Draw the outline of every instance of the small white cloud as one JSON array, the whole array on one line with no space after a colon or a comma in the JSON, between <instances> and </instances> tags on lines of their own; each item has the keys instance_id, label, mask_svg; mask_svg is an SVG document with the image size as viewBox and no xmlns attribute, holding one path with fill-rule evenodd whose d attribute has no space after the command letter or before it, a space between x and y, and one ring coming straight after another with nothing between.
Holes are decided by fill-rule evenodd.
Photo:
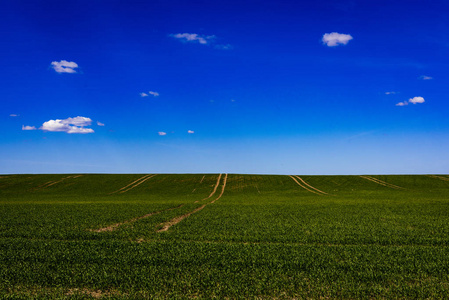
<instances>
[{"instance_id":1,"label":"small white cloud","mask_svg":"<svg viewBox=\"0 0 449 300\"><path fill-rule=\"evenodd\" d=\"M92 133L95 131L90 128L86 128L83 126L89 126L93 121L89 118L78 116L79 117L63 119L50 120L44 123L39 129L46 131L56 132L77 133L81 133L83 134L88 133Z\"/></svg>"},{"instance_id":2,"label":"small white cloud","mask_svg":"<svg viewBox=\"0 0 449 300\"><path fill-rule=\"evenodd\" d=\"M190 134L193 134L195 132L191 130L188 130L189 135Z\"/></svg>"},{"instance_id":3,"label":"small white cloud","mask_svg":"<svg viewBox=\"0 0 449 300\"><path fill-rule=\"evenodd\" d=\"M105 124L98 121L97 120L97 125L100 126L105 126Z\"/></svg>"},{"instance_id":4,"label":"small white cloud","mask_svg":"<svg viewBox=\"0 0 449 300\"><path fill-rule=\"evenodd\" d=\"M150 96L146 93L143 92L139 94L141 95L139 96L143 97L147 97Z\"/></svg>"},{"instance_id":5,"label":"small white cloud","mask_svg":"<svg viewBox=\"0 0 449 300\"><path fill-rule=\"evenodd\" d=\"M396 92L392 91L390 92L385 92L386 95L391 95L396 94Z\"/></svg>"},{"instance_id":6,"label":"small white cloud","mask_svg":"<svg viewBox=\"0 0 449 300\"><path fill-rule=\"evenodd\" d=\"M160 94L158 92L150 91L147 93L154 96L154 97L158 97Z\"/></svg>"},{"instance_id":7,"label":"small white cloud","mask_svg":"<svg viewBox=\"0 0 449 300\"><path fill-rule=\"evenodd\" d=\"M164 132L158 132L158 135L163 136L164 136L168 133Z\"/></svg>"},{"instance_id":8,"label":"small white cloud","mask_svg":"<svg viewBox=\"0 0 449 300\"><path fill-rule=\"evenodd\" d=\"M179 33L175 34L171 34L170 36L174 38L178 39L185 42L196 42L202 44L207 44L214 39L215 39L215 36L213 35L209 36L199 35L195 33Z\"/></svg>"},{"instance_id":9,"label":"small white cloud","mask_svg":"<svg viewBox=\"0 0 449 300\"><path fill-rule=\"evenodd\" d=\"M420 96L411 98L407 101L400 102L395 105L398 106L404 106L409 104L409 103L413 104L417 104L424 103L425 101L423 97L418 97Z\"/></svg>"},{"instance_id":10,"label":"small white cloud","mask_svg":"<svg viewBox=\"0 0 449 300\"><path fill-rule=\"evenodd\" d=\"M22 130L36 130L36 127L34 126L28 126L22 125Z\"/></svg>"},{"instance_id":11,"label":"small white cloud","mask_svg":"<svg viewBox=\"0 0 449 300\"><path fill-rule=\"evenodd\" d=\"M13 117L17 117L20 115L16 114L11 114L8 116Z\"/></svg>"},{"instance_id":12,"label":"small white cloud","mask_svg":"<svg viewBox=\"0 0 449 300\"><path fill-rule=\"evenodd\" d=\"M416 104L420 103L424 103L425 101L423 97L414 97L409 99L409 103Z\"/></svg>"},{"instance_id":13,"label":"small white cloud","mask_svg":"<svg viewBox=\"0 0 449 300\"><path fill-rule=\"evenodd\" d=\"M328 45L326 46L332 47L340 45L345 45L354 38L351 35L347 34L343 34L335 32L331 32L333 33L325 33L322 38L322 43Z\"/></svg>"},{"instance_id":14,"label":"small white cloud","mask_svg":"<svg viewBox=\"0 0 449 300\"><path fill-rule=\"evenodd\" d=\"M215 45L214 48L222 50L232 50L233 48L233 46L229 44L218 44L220 45Z\"/></svg>"},{"instance_id":15,"label":"small white cloud","mask_svg":"<svg viewBox=\"0 0 449 300\"><path fill-rule=\"evenodd\" d=\"M424 80L432 80L433 78L434 77L428 76L423 75L419 77L419 79Z\"/></svg>"},{"instance_id":16,"label":"small white cloud","mask_svg":"<svg viewBox=\"0 0 449 300\"><path fill-rule=\"evenodd\" d=\"M65 60L61 60L60 62L54 61L51 64L53 69L58 73L76 73L76 70L74 69L78 68L78 64L74 62L70 62Z\"/></svg>"}]
</instances>

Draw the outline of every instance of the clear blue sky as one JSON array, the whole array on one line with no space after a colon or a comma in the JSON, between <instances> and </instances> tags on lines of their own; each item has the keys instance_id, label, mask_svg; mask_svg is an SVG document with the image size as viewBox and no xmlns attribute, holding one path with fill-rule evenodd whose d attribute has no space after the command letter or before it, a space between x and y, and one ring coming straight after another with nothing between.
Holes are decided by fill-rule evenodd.
<instances>
[{"instance_id":1,"label":"clear blue sky","mask_svg":"<svg viewBox=\"0 0 449 300\"><path fill-rule=\"evenodd\" d=\"M36 1L4 0L0 12L1 44L0 173L159 173L163 172L190 173L217 172L283 174L336 174L449 173L449 2L441 0L429 1L195 1L154 0L150 1Z\"/></svg>"}]
</instances>

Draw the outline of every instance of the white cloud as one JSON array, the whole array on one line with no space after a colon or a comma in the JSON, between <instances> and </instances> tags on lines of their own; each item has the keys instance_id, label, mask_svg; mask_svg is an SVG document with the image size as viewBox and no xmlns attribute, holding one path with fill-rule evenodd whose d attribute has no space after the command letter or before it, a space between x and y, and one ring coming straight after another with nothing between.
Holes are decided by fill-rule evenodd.
<instances>
[{"instance_id":1,"label":"white cloud","mask_svg":"<svg viewBox=\"0 0 449 300\"><path fill-rule=\"evenodd\" d=\"M100 126L105 126L105 124L98 121L97 120L97 125Z\"/></svg>"},{"instance_id":2,"label":"white cloud","mask_svg":"<svg viewBox=\"0 0 449 300\"><path fill-rule=\"evenodd\" d=\"M76 70L74 69L78 68L78 64L74 62L70 62L65 60L61 60L60 62L54 61L51 63L52 67L56 72L61 73L76 73Z\"/></svg>"},{"instance_id":3,"label":"white cloud","mask_svg":"<svg viewBox=\"0 0 449 300\"><path fill-rule=\"evenodd\" d=\"M163 136L164 136L168 133L164 132L158 132L158 135Z\"/></svg>"},{"instance_id":4,"label":"white cloud","mask_svg":"<svg viewBox=\"0 0 449 300\"><path fill-rule=\"evenodd\" d=\"M425 101L423 97L414 97L409 99L409 103L417 104L420 103L424 103Z\"/></svg>"},{"instance_id":5,"label":"white cloud","mask_svg":"<svg viewBox=\"0 0 449 300\"><path fill-rule=\"evenodd\" d=\"M215 37L214 35L209 36L199 35L195 33L178 33L176 34L171 34L170 36L177 39L181 40L185 42L196 42L202 44L207 44L211 42Z\"/></svg>"},{"instance_id":6,"label":"white cloud","mask_svg":"<svg viewBox=\"0 0 449 300\"><path fill-rule=\"evenodd\" d=\"M8 116L13 117L17 117L20 115L16 114L11 114Z\"/></svg>"},{"instance_id":7,"label":"white cloud","mask_svg":"<svg viewBox=\"0 0 449 300\"><path fill-rule=\"evenodd\" d=\"M385 92L386 95L392 95L398 93L396 92L393 91L389 92Z\"/></svg>"},{"instance_id":8,"label":"white cloud","mask_svg":"<svg viewBox=\"0 0 449 300\"><path fill-rule=\"evenodd\" d=\"M232 50L233 48L233 46L229 44L218 44L220 45L215 45L214 48L222 50Z\"/></svg>"},{"instance_id":9,"label":"white cloud","mask_svg":"<svg viewBox=\"0 0 449 300\"><path fill-rule=\"evenodd\" d=\"M195 132L191 130L188 130L189 135L190 134L193 134Z\"/></svg>"},{"instance_id":10,"label":"white cloud","mask_svg":"<svg viewBox=\"0 0 449 300\"><path fill-rule=\"evenodd\" d=\"M158 97L160 94L158 92L150 91L147 93L154 96L154 97Z\"/></svg>"},{"instance_id":11,"label":"white cloud","mask_svg":"<svg viewBox=\"0 0 449 300\"><path fill-rule=\"evenodd\" d=\"M34 126L28 126L22 125L22 130L36 130L36 127Z\"/></svg>"},{"instance_id":12,"label":"white cloud","mask_svg":"<svg viewBox=\"0 0 449 300\"><path fill-rule=\"evenodd\" d=\"M90 118L88 118L84 117L78 116L74 118L68 118L64 120L62 120L68 124L71 124L77 126L87 126L91 125L92 121Z\"/></svg>"},{"instance_id":13,"label":"white cloud","mask_svg":"<svg viewBox=\"0 0 449 300\"><path fill-rule=\"evenodd\" d=\"M415 97L411 98L407 101L400 102L395 105L397 106L404 106L410 104L408 103L415 104L420 104L425 102L424 98L417 96L419 97Z\"/></svg>"},{"instance_id":14,"label":"white cloud","mask_svg":"<svg viewBox=\"0 0 449 300\"><path fill-rule=\"evenodd\" d=\"M424 80L432 80L433 78L434 77L428 76L423 75L419 77L419 79Z\"/></svg>"},{"instance_id":15,"label":"white cloud","mask_svg":"<svg viewBox=\"0 0 449 300\"><path fill-rule=\"evenodd\" d=\"M139 94L141 95L139 96L143 97L147 97L150 96L146 93L143 92Z\"/></svg>"},{"instance_id":16,"label":"white cloud","mask_svg":"<svg viewBox=\"0 0 449 300\"><path fill-rule=\"evenodd\" d=\"M86 133L92 133L95 131L90 128L86 128L83 126L89 126L93 121L89 118L78 116L79 117L63 119L50 120L44 123L39 129L46 131L56 132L77 133L85 134Z\"/></svg>"},{"instance_id":17,"label":"white cloud","mask_svg":"<svg viewBox=\"0 0 449 300\"><path fill-rule=\"evenodd\" d=\"M351 35L347 34L343 34L335 32L331 32L333 33L327 33L323 35L322 40L323 43L330 47L332 47L340 45L345 45L354 38Z\"/></svg>"}]
</instances>

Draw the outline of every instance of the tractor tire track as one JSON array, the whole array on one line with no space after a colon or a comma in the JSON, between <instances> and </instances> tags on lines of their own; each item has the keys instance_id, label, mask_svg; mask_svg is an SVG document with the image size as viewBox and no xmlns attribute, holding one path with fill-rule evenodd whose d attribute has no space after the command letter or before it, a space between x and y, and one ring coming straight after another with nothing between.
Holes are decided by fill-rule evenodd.
<instances>
[{"instance_id":1,"label":"tractor tire track","mask_svg":"<svg viewBox=\"0 0 449 300\"><path fill-rule=\"evenodd\" d=\"M360 177L365 179L387 187L395 189L405 189L405 188L394 185L381 180L373 177L371 176L364 175L360 175Z\"/></svg>"},{"instance_id":2,"label":"tractor tire track","mask_svg":"<svg viewBox=\"0 0 449 300\"><path fill-rule=\"evenodd\" d=\"M102 232L108 232L116 230L119 226L126 224L132 223L141 219L148 218L148 217L164 212L180 208L185 205L183 204L176 207L154 212L138 217L128 220L114 224L110 225L109 226L97 229L92 229L88 231L90 231L99 233Z\"/></svg>"},{"instance_id":3,"label":"tractor tire track","mask_svg":"<svg viewBox=\"0 0 449 300\"><path fill-rule=\"evenodd\" d=\"M51 181L47 182L44 184L35 188L34 189L34 190L46 188L54 185L64 181L64 180L72 178L77 178L82 176L84 175L70 175L72 176L67 176L62 178L59 180L55 181Z\"/></svg>"},{"instance_id":4,"label":"tractor tire track","mask_svg":"<svg viewBox=\"0 0 449 300\"><path fill-rule=\"evenodd\" d=\"M224 193L227 181L228 174L225 174L225 177L223 183L222 190L219 196L215 199L209 203L209 204L213 203L219 199L221 198Z\"/></svg>"},{"instance_id":5,"label":"tractor tire track","mask_svg":"<svg viewBox=\"0 0 449 300\"><path fill-rule=\"evenodd\" d=\"M299 182L298 181L296 178L291 175L287 175L290 177L301 187L306 190L312 193L319 195L324 195L322 194L310 189L303 185Z\"/></svg>"},{"instance_id":6,"label":"tractor tire track","mask_svg":"<svg viewBox=\"0 0 449 300\"><path fill-rule=\"evenodd\" d=\"M144 182L156 176L158 174L154 174L154 175L148 177L144 179L132 186L127 189L120 192L118 193L124 193L138 186Z\"/></svg>"},{"instance_id":7,"label":"tractor tire track","mask_svg":"<svg viewBox=\"0 0 449 300\"><path fill-rule=\"evenodd\" d=\"M108 194L113 194L121 191L129 187L137 182L141 180L143 180L148 177L152 175L151 174L147 174L140 178L123 187L116 191L110 193Z\"/></svg>"},{"instance_id":8,"label":"tractor tire track","mask_svg":"<svg viewBox=\"0 0 449 300\"><path fill-rule=\"evenodd\" d=\"M318 192L323 194L328 195L328 193L322 191L312 186L306 182L300 177L297 175L294 176L298 179L304 184Z\"/></svg>"},{"instance_id":9,"label":"tractor tire track","mask_svg":"<svg viewBox=\"0 0 449 300\"><path fill-rule=\"evenodd\" d=\"M426 175L429 177L442 180L445 181L449 181L449 178L436 175Z\"/></svg>"},{"instance_id":10,"label":"tractor tire track","mask_svg":"<svg viewBox=\"0 0 449 300\"><path fill-rule=\"evenodd\" d=\"M183 215L174 218L167 222L160 224L163 227L156 231L158 232L164 232L168 230L171 227L177 224L186 218L195 213L202 210L203 209L208 205L213 203L219 199L221 198L224 193L226 185L228 174L226 174L223 181L223 184L221 192L218 197L211 201L211 202L204 204L197 208ZM208 198L202 199L204 200L210 198L215 192L218 186L217 184L215 188L214 187L214 191ZM220 179L222 174L221 173L219 177Z\"/></svg>"},{"instance_id":11,"label":"tractor tire track","mask_svg":"<svg viewBox=\"0 0 449 300\"><path fill-rule=\"evenodd\" d=\"M193 203L198 203L199 201L203 201L208 199L212 197L215 193L219 185L221 177L222 177L222 176L221 172L218 177L216 185L215 185L213 190L209 196L205 198L200 200L197 200Z\"/></svg>"}]
</instances>

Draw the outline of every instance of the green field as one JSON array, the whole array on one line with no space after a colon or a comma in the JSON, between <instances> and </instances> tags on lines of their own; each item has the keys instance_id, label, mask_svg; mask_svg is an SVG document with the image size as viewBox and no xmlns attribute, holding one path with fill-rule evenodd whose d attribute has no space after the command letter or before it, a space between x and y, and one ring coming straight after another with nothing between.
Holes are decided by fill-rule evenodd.
<instances>
[{"instance_id":1,"label":"green field","mask_svg":"<svg viewBox=\"0 0 449 300\"><path fill-rule=\"evenodd\" d=\"M382 299L447 299L449 294L449 176L402 175L398 176L288 176L219 174L193 175L136 174L130 175L61 175L0 175L0 298L18 299L85 298L200 298L315 299L319 298Z\"/></svg>"}]
</instances>

